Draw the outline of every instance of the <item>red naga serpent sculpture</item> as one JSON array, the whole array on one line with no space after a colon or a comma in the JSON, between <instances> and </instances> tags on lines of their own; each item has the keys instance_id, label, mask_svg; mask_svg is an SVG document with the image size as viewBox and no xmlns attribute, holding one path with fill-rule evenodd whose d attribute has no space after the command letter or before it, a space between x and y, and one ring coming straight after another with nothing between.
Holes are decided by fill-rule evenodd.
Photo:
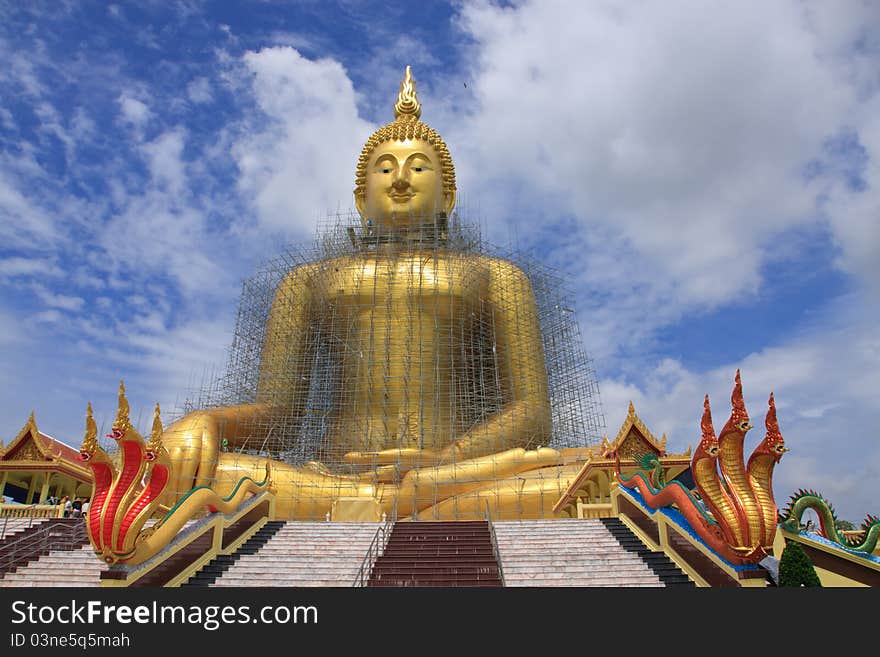
<instances>
[{"instance_id":1,"label":"red naga serpent sculpture","mask_svg":"<svg viewBox=\"0 0 880 657\"><path fill-rule=\"evenodd\" d=\"M737 370L732 398L732 409L730 417L716 439L707 394L704 403L704 411L701 423L702 437L692 459L691 470L697 491L702 501L698 500L680 482L663 482L659 459L650 455L643 464L644 469L624 478L618 467L617 478L621 485L630 489L637 488L645 501L652 509L676 504L694 531L713 549L733 564L757 563L767 556L772 546L777 524L777 509L772 490L772 473L786 449L778 424L774 396L770 395L765 423L766 434L745 465L743 454L744 437L752 427L744 404L740 374Z\"/></svg>"},{"instance_id":2,"label":"red naga serpent sculpture","mask_svg":"<svg viewBox=\"0 0 880 657\"><path fill-rule=\"evenodd\" d=\"M237 509L247 496L271 489L270 474L268 460L265 479L259 483L246 476L241 479L228 497L222 498L208 486L196 487L187 493L150 528L143 529L146 521L158 511L161 498L170 478L171 468L170 458L161 441L163 431L158 403L155 410L150 440L146 444L129 419L129 405L125 395L124 385L120 383L117 417L109 434L119 445L120 469L98 444L96 424L92 415L92 406L88 405L85 434L79 457L92 471L94 478L93 494L86 525L92 547L100 559L111 565L120 562L133 566L142 563L162 550L188 521L205 510L229 513Z\"/></svg>"}]
</instances>

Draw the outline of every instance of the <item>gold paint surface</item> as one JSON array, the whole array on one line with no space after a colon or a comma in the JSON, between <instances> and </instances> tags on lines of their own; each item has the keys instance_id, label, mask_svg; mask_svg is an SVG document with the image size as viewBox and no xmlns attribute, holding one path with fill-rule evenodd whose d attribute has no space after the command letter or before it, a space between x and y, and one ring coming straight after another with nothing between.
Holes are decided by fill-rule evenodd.
<instances>
[{"instance_id":1,"label":"gold paint surface","mask_svg":"<svg viewBox=\"0 0 880 657\"><path fill-rule=\"evenodd\" d=\"M421 109L409 67L395 107L395 120L371 135L357 164L355 202L365 230L360 238L375 246L291 269L276 290L267 319L255 402L195 411L166 428L162 438L174 466L169 505L194 485L211 484L221 495L243 475L256 475L265 459L257 454L271 437L273 418L304 422L300 414L312 389L312 364L324 353L340 370L337 402L319 418L325 430L315 463L295 466L276 458L273 462L273 485L277 488L276 509L279 517L323 519L338 498L376 497L386 514L420 514L430 508L443 517L451 507L482 518L486 510L472 500L487 501L498 517L549 509L579 470L575 466L564 481L556 469L565 459L557 450L545 448L551 437L551 411L539 316L534 291L525 273L509 261L447 247L443 234L456 197L454 170L447 146L439 135L419 120ZM527 477L528 485L514 494L521 473L546 470L548 477Z\"/></svg>"},{"instance_id":2,"label":"gold paint surface","mask_svg":"<svg viewBox=\"0 0 880 657\"><path fill-rule=\"evenodd\" d=\"M715 462L709 459L703 459L697 462L697 468L693 475L701 494L707 501L711 502L722 516L721 520L733 531L737 547L745 545L737 514L728 497L722 489L717 474Z\"/></svg>"}]
</instances>

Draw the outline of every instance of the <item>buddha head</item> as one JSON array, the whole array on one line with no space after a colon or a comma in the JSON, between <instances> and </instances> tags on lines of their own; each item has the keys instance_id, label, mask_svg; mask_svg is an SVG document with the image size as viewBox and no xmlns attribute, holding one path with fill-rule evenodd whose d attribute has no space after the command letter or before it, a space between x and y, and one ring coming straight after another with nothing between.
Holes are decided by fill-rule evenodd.
<instances>
[{"instance_id":1,"label":"buddha head","mask_svg":"<svg viewBox=\"0 0 880 657\"><path fill-rule=\"evenodd\" d=\"M419 120L421 109L410 67L407 67L394 110L395 120L376 131L367 141L358 160L356 176L355 203L366 229L381 226L403 229L435 222L439 218L446 219L454 207L456 190L454 167L447 147L440 135Z\"/></svg>"}]
</instances>

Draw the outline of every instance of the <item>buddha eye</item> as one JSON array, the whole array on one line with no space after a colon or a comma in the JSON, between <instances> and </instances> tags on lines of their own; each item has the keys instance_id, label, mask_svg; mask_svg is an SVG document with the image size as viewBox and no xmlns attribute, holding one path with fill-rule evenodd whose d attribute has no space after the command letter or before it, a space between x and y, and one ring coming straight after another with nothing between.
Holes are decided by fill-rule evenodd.
<instances>
[{"instance_id":1,"label":"buddha eye","mask_svg":"<svg viewBox=\"0 0 880 657\"><path fill-rule=\"evenodd\" d=\"M414 166L413 171L418 172L420 172L424 169L421 167L415 167Z\"/></svg>"}]
</instances>

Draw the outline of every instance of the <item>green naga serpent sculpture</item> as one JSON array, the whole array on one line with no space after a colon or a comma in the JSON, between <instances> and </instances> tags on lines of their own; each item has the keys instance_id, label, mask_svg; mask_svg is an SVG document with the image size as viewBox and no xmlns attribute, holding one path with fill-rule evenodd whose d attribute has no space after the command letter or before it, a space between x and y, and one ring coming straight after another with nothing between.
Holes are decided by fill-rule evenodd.
<instances>
[{"instance_id":1,"label":"green naga serpent sculpture","mask_svg":"<svg viewBox=\"0 0 880 657\"><path fill-rule=\"evenodd\" d=\"M868 554L873 553L880 539L880 518L871 514L867 515L860 528L863 532L861 539L851 539L840 534L836 529L837 519L833 506L817 491L801 489L791 496L790 501L781 515L782 519L780 526L785 530L796 533L800 531L801 520L806 510L812 509L818 514L820 526L820 535L834 542L847 549Z\"/></svg>"},{"instance_id":2,"label":"green naga serpent sculpture","mask_svg":"<svg viewBox=\"0 0 880 657\"><path fill-rule=\"evenodd\" d=\"M733 394L731 416L717 438L714 431L708 397L704 400L704 411L701 423L702 437L692 459L691 470L700 501L679 481L665 482L659 460L654 454L642 459L641 469L628 478L621 475L618 459L617 478L623 488L637 489L647 505L654 509L675 504L701 539L718 554L733 564L758 563L771 552L776 529L777 508L772 494L772 479L773 469L787 449L778 426L774 397L770 395L766 420L767 434L754 451L746 464L743 457L743 438L752 427L744 405L740 375L737 369Z\"/></svg>"}]
</instances>

